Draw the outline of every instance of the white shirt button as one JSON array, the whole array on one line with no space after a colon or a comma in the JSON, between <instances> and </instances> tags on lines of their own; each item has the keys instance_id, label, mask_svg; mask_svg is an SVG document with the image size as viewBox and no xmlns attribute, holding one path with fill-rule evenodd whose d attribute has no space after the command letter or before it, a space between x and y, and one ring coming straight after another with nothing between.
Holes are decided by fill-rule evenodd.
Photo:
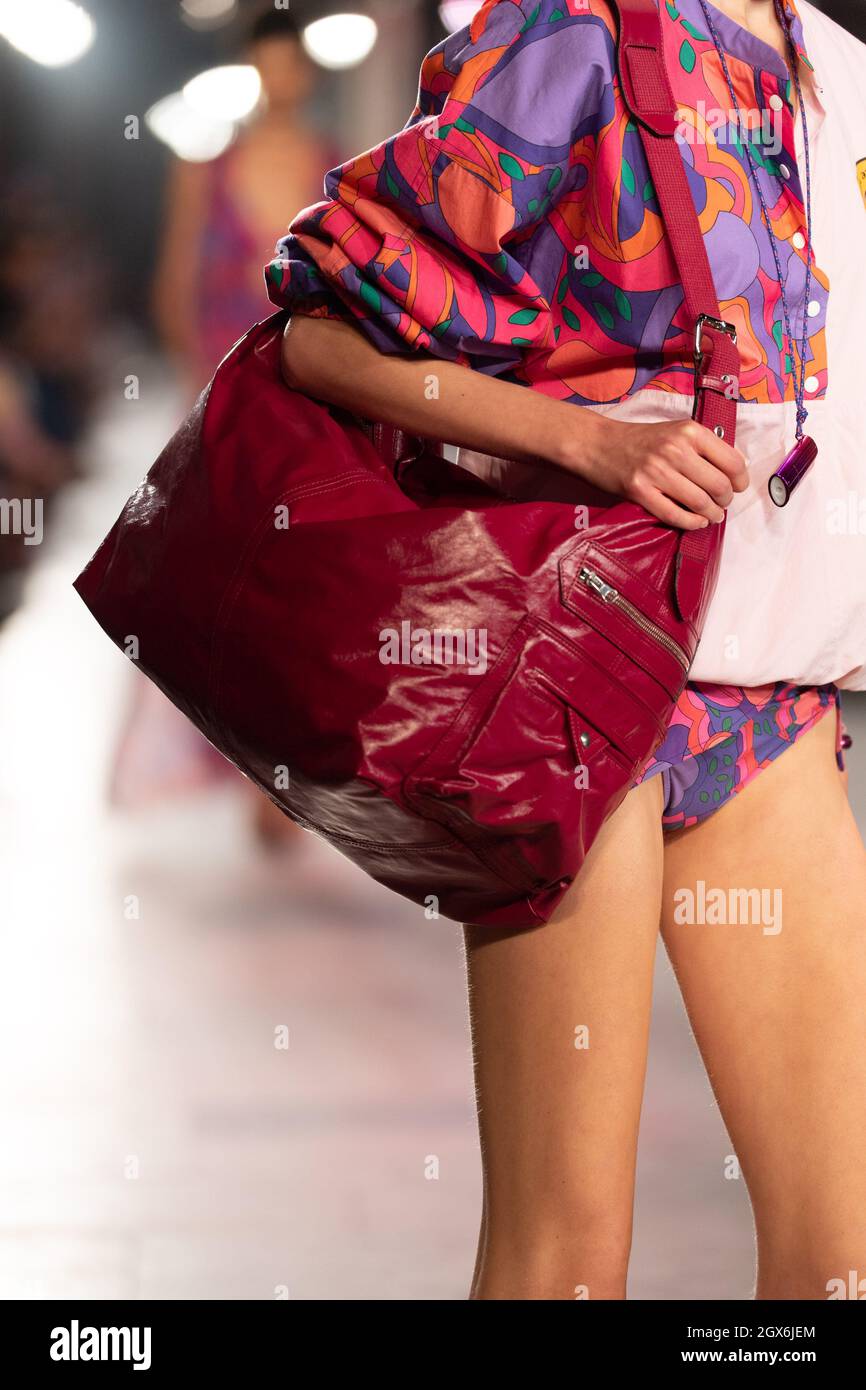
<instances>
[{"instance_id":1,"label":"white shirt button","mask_svg":"<svg viewBox=\"0 0 866 1390\"><path fill-rule=\"evenodd\" d=\"M779 171L782 178L786 180L790 178L791 174L790 168L786 164L782 163L779 166Z\"/></svg>"},{"instance_id":2,"label":"white shirt button","mask_svg":"<svg viewBox=\"0 0 866 1390\"><path fill-rule=\"evenodd\" d=\"M783 100L779 95L775 94L770 96L769 101L770 108L775 111L781 110L783 106Z\"/></svg>"},{"instance_id":3,"label":"white shirt button","mask_svg":"<svg viewBox=\"0 0 866 1390\"><path fill-rule=\"evenodd\" d=\"M808 303L807 311L809 318L815 318L821 313L821 306L818 300L813 300Z\"/></svg>"},{"instance_id":4,"label":"white shirt button","mask_svg":"<svg viewBox=\"0 0 866 1390\"><path fill-rule=\"evenodd\" d=\"M799 231L792 236L792 243L795 249L800 250L805 249L806 241L804 235Z\"/></svg>"},{"instance_id":5,"label":"white shirt button","mask_svg":"<svg viewBox=\"0 0 866 1390\"><path fill-rule=\"evenodd\" d=\"M817 391L819 387L819 381L817 377L813 376L810 376L806 378L804 385L807 392L812 393Z\"/></svg>"}]
</instances>

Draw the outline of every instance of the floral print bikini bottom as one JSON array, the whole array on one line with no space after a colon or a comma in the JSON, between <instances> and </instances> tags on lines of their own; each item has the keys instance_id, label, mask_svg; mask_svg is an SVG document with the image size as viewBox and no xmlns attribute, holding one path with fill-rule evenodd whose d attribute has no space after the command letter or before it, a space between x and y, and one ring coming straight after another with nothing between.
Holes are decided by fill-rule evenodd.
<instances>
[{"instance_id":1,"label":"floral print bikini bottom","mask_svg":"<svg viewBox=\"0 0 866 1390\"><path fill-rule=\"evenodd\" d=\"M835 706L837 722L836 759L840 771L846 770L842 750L852 744L842 719L840 690L832 683L819 686L799 686L784 682L748 688L700 683L687 684L676 705L666 737L633 785L660 773L664 780L663 828L673 830L695 825L720 808Z\"/></svg>"}]
</instances>

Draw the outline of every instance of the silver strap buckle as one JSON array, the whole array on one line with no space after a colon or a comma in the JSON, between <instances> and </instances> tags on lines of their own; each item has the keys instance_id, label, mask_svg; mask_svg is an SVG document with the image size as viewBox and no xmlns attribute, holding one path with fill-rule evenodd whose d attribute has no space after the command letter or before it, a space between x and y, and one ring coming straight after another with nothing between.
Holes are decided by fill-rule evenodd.
<instances>
[{"instance_id":1,"label":"silver strap buckle","mask_svg":"<svg viewBox=\"0 0 866 1390\"><path fill-rule=\"evenodd\" d=\"M709 315L701 313L696 319L694 339L694 403L692 418L696 417L700 400L700 381L702 374L702 369L703 354L701 346L702 334L705 324L719 332L727 335L735 346L737 342L737 330L735 325Z\"/></svg>"}]
</instances>

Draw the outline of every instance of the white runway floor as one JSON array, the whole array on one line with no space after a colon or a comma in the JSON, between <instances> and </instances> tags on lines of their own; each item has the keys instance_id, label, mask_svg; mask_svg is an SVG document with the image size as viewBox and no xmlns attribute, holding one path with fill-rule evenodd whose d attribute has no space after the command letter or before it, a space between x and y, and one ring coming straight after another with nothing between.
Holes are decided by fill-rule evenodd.
<instances>
[{"instance_id":1,"label":"white runway floor","mask_svg":"<svg viewBox=\"0 0 866 1390\"><path fill-rule=\"evenodd\" d=\"M28 583L25 605L0 633L0 881L2 888L0 1227L0 1298L273 1298L284 1287L292 1299L465 1299L474 1258L480 1183L458 927L428 922L307 834L292 857L270 857L253 845L244 804L229 787L134 815L108 815L104 792L112 744L134 673L103 635L69 585L171 429L173 403L154 388L155 405L126 402L104 417L92 446L94 475L66 496ZM723 1176L729 1145L700 1065L665 958L660 952L649 1078L643 1122L631 1298L749 1298L752 1274L751 1229L744 1186ZM865 812L866 705L850 699L845 713L858 747L861 824ZM289 1028L288 1050L273 1046L280 1025ZM424 1176L430 1155L439 1157L439 1179Z\"/></svg>"}]
</instances>

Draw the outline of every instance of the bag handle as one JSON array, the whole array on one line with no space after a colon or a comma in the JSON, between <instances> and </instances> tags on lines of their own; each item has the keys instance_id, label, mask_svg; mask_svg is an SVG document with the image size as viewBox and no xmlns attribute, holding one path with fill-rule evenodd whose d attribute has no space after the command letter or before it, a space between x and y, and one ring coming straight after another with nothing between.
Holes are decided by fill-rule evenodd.
<instances>
[{"instance_id":1,"label":"bag handle","mask_svg":"<svg viewBox=\"0 0 866 1390\"><path fill-rule=\"evenodd\" d=\"M731 443L735 441L737 392L740 363L735 326L722 320L714 281L679 145L676 139L677 110L665 63L661 22L656 0L613 0L621 18L618 47L621 85L626 106L638 124L663 219L683 289L686 309L694 328L696 418Z\"/></svg>"},{"instance_id":2,"label":"bag handle","mask_svg":"<svg viewBox=\"0 0 866 1390\"><path fill-rule=\"evenodd\" d=\"M735 326L722 320L714 281L677 138L677 110L665 62L659 0L612 0L619 13L618 51L620 80L625 104L637 122L668 238L682 285L686 310L694 327L694 418L733 445L736 437L736 417L740 360ZM713 551L712 526L698 531L683 531L677 555L676 594L682 617L694 611L701 596L705 567ZM726 516L719 528L724 531Z\"/></svg>"}]
</instances>

